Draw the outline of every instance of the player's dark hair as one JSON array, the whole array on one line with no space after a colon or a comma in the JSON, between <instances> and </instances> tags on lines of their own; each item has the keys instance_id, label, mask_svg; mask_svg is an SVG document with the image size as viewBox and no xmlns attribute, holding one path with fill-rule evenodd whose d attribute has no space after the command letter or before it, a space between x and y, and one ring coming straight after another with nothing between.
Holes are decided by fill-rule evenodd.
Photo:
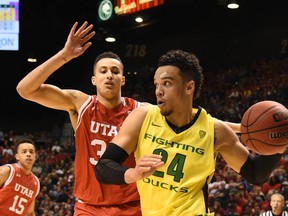
<instances>
[{"instance_id":1,"label":"player's dark hair","mask_svg":"<svg viewBox=\"0 0 288 216\"><path fill-rule=\"evenodd\" d=\"M18 152L18 148L20 144L25 143L29 143L33 145L36 150L35 142L32 140L28 138L24 138L24 139L19 140L15 143L16 151L17 152Z\"/></svg>"},{"instance_id":2,"label":"player's dark hair","mask_svg":"<svg viewBox=\"0 0 288 216\"><path fill-rule=\"evenodd\" d=\"M94 65L95 66L101 59L108 58L112 58L118 60L122 65L123 67L123 64L121 58L116 54L110 51L106 51L108 52L104 52L98 55L95 60ZM123 68L124 70L124 67Z\"/></svg>"},{"instance_id":3,"label":"player's dark hair","mask_svg":"<svg viewBox=\"0 0 288 216\"><path fill-rule=\"evenodd\" d=\"M199 60L194 54L180 50L170 50L159 58L158 63L158 67L163 66L170 65L178 67L180 69L182 78L186 81L194 80L195 84L194 100L199 97L203 82L204 77L203 76L202 68L200 64Z\"/></svg>"}]
</instances>

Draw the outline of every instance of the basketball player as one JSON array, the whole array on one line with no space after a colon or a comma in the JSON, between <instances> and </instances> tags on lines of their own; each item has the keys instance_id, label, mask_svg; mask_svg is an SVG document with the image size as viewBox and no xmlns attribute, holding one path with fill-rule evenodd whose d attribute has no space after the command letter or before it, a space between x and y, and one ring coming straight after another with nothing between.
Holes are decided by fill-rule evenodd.
<instances>
[{"instance_id":1,"label":"basketball player","mask_svg":"<svg viewBox=\"0 0 288 216\"><path fill-rule=\"evenodd\" d=\"M84 53L92 43L88 41L94 36L95 32L90 30L94 27L85 22L77 29L78 23L76 22L71 29L64 48L32 71L18 83L17 90L22 97L28 100L33 101L50 108L67 111L69 114L72 125L75 131L75 145L76 151L74 167L75 182L74 183L74 194L77 200L74 210L74 216L80 215L103 216L115 215L120 216L137 216L141 215L140 206L140 200L135 183L130 185L112 185L100 184L94 176L94 167L105 150L107 145L117 133L124 120L131 111L141 104L131 98L121 97L121 88L125 82L125 78L123 74L124 69L121 59L115 54L111 52L106 52L98 56L95 61L93 69L92 83L96 88L97 95L89 95L80 91L72 89L61 89L53 85L44 83L55 71L66 63ZM135 159L132 153L125 163L128 166L135 166Z\"/></svg>"},{"instance_id":2,"label":"basketball player","mask_svg":"<svg viewBox=\"0 0 288 216\"><path fill-rule=\"evenodd\" d=\"M39 180L32 172L32 168L35 161L36 160L35 145L33 141L29 139L24 139L16 142L16 152L15 157L18 162L17 163L2 165L0 168L0 210L1 216L17 216L21 215L28 216L34 216L35 198L38 194L40 189L40 185Z\"/></svg>"},{"instance_id":3,"label":"basketball player","mask_svg":"<svg viewBox=\"0 0 288 216\"><path fill-rule=\"evenodd\" d=\"M271 210L265 212L260 215L263 216L288 216L288 212L283 210L285 206L285 200L283 195L279 193L274 193L271 197L270 204Z\"/></svg>"},{"instance_id":4,"label":"basketball player","mask_svg":"<svg viewBox=\"0 0 288 216\"><path fill-rule=\"evenodd\" d=\"M172 50L160 57L158 67L154 76L155 92L157 99L157 105L142 106L131 112L124 122L119 132L114 138L95 167L95 175L100 182L108 184L118 184L123 185L136 182L140 196L142 215L147 216L178 216L213 215L207 207L208 195L208 185L215 171L216 155L220 153L228 165L250 182L259 185L266 181L281 157L281 152L275 155L252 157L249 152L240 142L233 130L221 121L212 117L201 107L193 108L193 102L199 95L203 79L202 69L196 56L190 53L179 50ZM128 156L134 150L137 163L135 167L126 167L121 164Z\"/></svg>"},{"instance_id":5,"label":"basketball player","mask_svg":"<svg viewBox=\"0 0 288 216\"><path fill-rule=\"evenodd\" d=\"M73 25L64 48L55 55L32 71L20 81L17 87L18 93L24 98L50 108L67 111L69 114L72 125L75 131L75 141L76 153L74 167L75 176L74 193L78 201L75 206L74 211L74 216L82 214L102 216L115 215L120 216L141 215L140 206L140 198L137 190L136 183L128 185L114 185L100 184L94 176L94 167L105 150L108 144L117 133L124 120L131 111L141 104L131 98L121 97L121 88L125 83L125 78L123 74L124 68L120 58L115 53L107 52L99 55L96 59L94 65L94 73L92 77L92 83L96 88L97 95L88 95L78 90L65 90L50 84L45 84L45 81L58 69L66 63L84 53L91 45L90 39L94 36L95 32L91 31L93 26L86 22L77 30L77 22ZM133 154L130 154L124 165L131 167L135 167L135 159ZM226 122L237 133L240 129L239 124Z\"/></svg>"}]
</instances>

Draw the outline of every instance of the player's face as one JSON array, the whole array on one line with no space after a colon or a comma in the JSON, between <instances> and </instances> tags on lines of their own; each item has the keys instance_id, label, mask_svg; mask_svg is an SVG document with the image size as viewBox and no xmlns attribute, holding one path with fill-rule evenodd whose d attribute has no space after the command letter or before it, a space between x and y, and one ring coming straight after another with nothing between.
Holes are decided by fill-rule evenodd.
<instances>
[{"instance_id":1,"label":"player's face","mask_svg":"<svg viewBox=\"0 0 288 216\"><path fill-rule=\"evenodd\" d=\"M17 152L15 156L16 158L22 165L23 166L28 169L32 168L33 165L36 159L36 155L35 148L32 144L28 143L21 143L18 147L18 148Z\"/></svg>"},{"instance_id":2,"label":"player's face","mask_svg":"<svg viewBox=\"0 0 288 216\"><path fill-rule=\"evenodd\" d=\"M180 72L178 67L174 66L168 66L170 65L166 66L162 66L157 69L155 73L154 78L155 92L157 100L157 104L160 109L162 115L167 116L171 115L174 112L178 112L184 104L186 99L185 86L183 80L179 74Z\"/></svg>"},{"instance_id":3,"label":"player's face","mask_svg":"<svg viewBox=\"0 0 288 216\"><path fill-rule=\"evenodd\" d=\"M97 92L98 96L109 99L119 96L121 96L121 88L125 83L125 78L123 75L123 65L118 60L111 58L104 58L97 62L97 63L94 68L94 76L92 76L92 82L96 87Z\"/></svg>"}]
</instances>

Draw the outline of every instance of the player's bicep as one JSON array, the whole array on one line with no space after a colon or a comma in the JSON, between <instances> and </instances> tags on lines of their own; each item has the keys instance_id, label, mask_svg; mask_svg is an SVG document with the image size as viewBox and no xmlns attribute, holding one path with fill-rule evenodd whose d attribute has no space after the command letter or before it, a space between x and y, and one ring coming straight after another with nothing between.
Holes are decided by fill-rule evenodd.
<instances>
[{"instance_id":1,"label":"player's bicep","mask_svg":"<svg viewBox=\"0 0 288 216\"><path fill-rule=\"evenodd\" d=\"M128 116L123 123L119 132L114 138L112 142L118 145L123 149L129 154L135 149L138 141L138 137L141 129L142 124L147 113L148 108L146 107L139 107L131 112Z\"/></svg>"},{"instance_id":2,"label":"player's bicep","mask_svg":"<svg viewBox=\"0 0 288 216\"><path fill-rule=\"evenodd\" d=\"M76 90L63 90L56 86L47 84L44 84L39 88L40 89L28 98L26 99L33 101L42 105L46 107L60 110L69 111L73 109L76 109L76 104L75 102L77 99L81 94L81 92Z\"/></svg>"},{"instance_id":3,"label":"player's bicep","mask_svg":"<svg viewBox=\"0 0 288 216\"><path fill-rule=\"evenodd\" d=\"M224 123L220 121L215 121L215 150L219 152L228 165L237 172L240 172L240 169L247 159L249 153L245 146L241 143L234 131Z\"/></svg>"}]
</instances>

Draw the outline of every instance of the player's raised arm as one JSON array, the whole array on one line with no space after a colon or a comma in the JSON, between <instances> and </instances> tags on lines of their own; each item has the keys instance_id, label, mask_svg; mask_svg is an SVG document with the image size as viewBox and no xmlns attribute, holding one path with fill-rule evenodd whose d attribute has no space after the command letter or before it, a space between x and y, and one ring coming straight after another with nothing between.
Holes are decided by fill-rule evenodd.
<instances>
[{"instance_id":1,"label":"player's raised arm","mask_svg":"<svg viewBox=\"0 0 288 216\"><path fill-rule=\"evenodd\" d=\"M25 76L18 84L16 88L20 96L28 100L36 102L45 106L57 109L65 110L73 108L72 100L78 92L62 92L58 87L50 85L44 83L48 78L49 76L66 63L74 58L78 57L86 51L92 44L89 40L95 35L95 31L89 32L93 29L93 25L88 25L85 21L77 30L78 23L76 22L71 29L66 42L64 48L57 53L49 59L37 67Z\"/></svg>"}]
</instances>

